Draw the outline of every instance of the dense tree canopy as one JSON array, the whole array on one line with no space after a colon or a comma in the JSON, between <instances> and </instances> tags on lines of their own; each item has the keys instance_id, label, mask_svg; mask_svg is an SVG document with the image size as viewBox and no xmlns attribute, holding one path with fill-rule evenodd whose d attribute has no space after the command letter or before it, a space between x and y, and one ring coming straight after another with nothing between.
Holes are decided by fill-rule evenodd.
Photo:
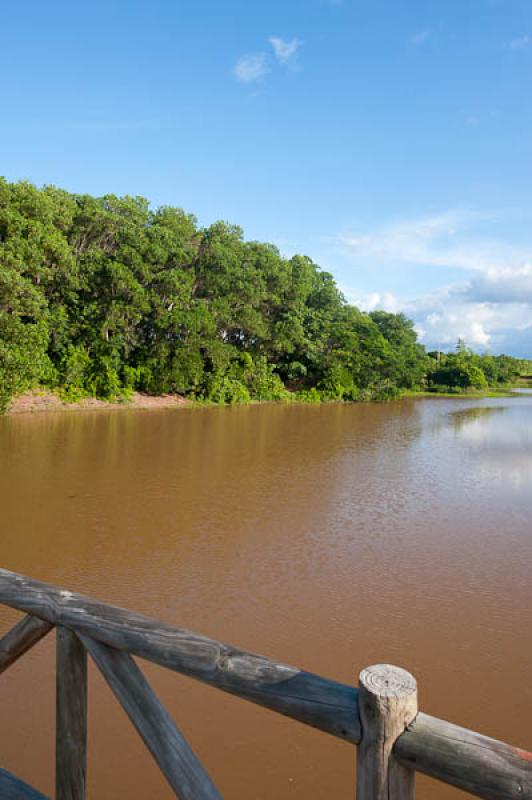
<instances>
[{"instance_id":1,"label":"dense tree canopy","mask_svg":"<svg viewBox=\"0 0 532 800\"><path fill-rule=\"evenodd\" d=\"M418 342L412 323L401 314L364 313L346 303L332 277L303 255L284 259L274 245L245 241L240 228L221 222L200 229L194 217L174 207L151 209L145 198L75 195L53 187L37 188L27 182L9 183L0 178L0 411L6 408L12 396L38 383L60 390L65 397L74 399L88 394L106 398L122 397L136 389L151 393L177 393L214 402L238 402L253 399L280 399L295 395L308 399L377 399L395 396L401 390L426 386L475 387L508 382L519 371L516 360L506 357L476 356L465 350L432 360Z\"/></svg>"}]
</instances>

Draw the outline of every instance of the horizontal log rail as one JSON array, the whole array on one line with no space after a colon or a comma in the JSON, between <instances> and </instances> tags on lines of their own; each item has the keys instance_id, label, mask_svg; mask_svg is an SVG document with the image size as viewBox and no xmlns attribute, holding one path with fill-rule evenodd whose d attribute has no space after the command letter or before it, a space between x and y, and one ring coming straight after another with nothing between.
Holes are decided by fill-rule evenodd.
<instances>
[{"instance_id":1,"label":"horizontal log rail","mask_svg":"<svg viewBox=\"0 0 532 800\"><path fill-rule=\"evenodd\" d=\"M353 743L359 743L361 736L357 707L357 690L260 656L236 649L215 640L161 623L147 617L0 569L0 603L34 615L51 624L64 626L117 649L122 650L262 705Z\"/></svg>"},{"instance_id":2,"label":"horizontal log rail","mask_svg":"<svg viewBox=\"0 0 532 800\"><path fill-rule=\"evenodd\" d=\"M488 800L532 800L532 753L417 711L417 683L405 670L381 664L361 672L360 689L345 685L111 605L0 568L0 603L28 614L0 642L0 673L11 665L57 625L58 643L58 708L56 800L85 800L86 692L85 652L89 653L130 718L176 794L185 800L222 798L210 778L131 657L138 656L265 707L359 746L357 773L357 800L411 800L414 795L414 773L420 772ZM44 797L0 769L0 798Z\"/></svg>"},{"instance_id":3,"label":"horizontal log rail","mask_svg":"<svg viewBox=\"0 0 532 800\"><path fill-rule=\"evenodd\" d=\"M493 800L532 798L532 753L525 751L459 726L420 712L413 723L397 740L394 753L404 765L477 796Z\"/></svg>"}]
</instances>

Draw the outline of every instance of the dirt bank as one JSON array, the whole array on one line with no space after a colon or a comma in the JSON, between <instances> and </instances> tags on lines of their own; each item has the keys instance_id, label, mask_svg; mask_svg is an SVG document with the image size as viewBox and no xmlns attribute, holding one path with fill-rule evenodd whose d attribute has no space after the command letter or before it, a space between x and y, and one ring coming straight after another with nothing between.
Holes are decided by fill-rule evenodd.
<instances>
[{"instance_id":1,"label":"dirt bank","mask_svg":"<svg viewBox=\"0 0 532 800\"><path fill-rule=\"evenodd\" d=\"M57 411L70 411L108 409L137 409L170 408L188 405L188 401L177 395L169 395L152 396L136 392L132 396L130 400L124 401L112 402L91 398L85 398L76 402L65 402L55 393L45 390L33 389L13 399L8 410L7 415L26 413Z\"/></svg>"}]
</instances>

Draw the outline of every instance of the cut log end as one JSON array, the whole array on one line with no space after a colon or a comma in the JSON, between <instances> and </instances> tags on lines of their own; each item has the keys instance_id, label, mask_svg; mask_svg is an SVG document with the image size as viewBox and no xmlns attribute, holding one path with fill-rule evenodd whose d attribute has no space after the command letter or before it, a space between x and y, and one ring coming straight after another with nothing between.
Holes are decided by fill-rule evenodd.
<instances>
[{"instance_id":1,"label":"cut log end","mask_svg":"<svg viewBox=\"0 0 532 800\"><path fill-rule=\"evenodd\" d=\"M407 671L401 668L387 664L376 664L366 668L361 672L359 677L360 687L376 697L406 700L410 697L415 697L417 692L417 683L414 677Z\"/></svg>"}]
</instances>

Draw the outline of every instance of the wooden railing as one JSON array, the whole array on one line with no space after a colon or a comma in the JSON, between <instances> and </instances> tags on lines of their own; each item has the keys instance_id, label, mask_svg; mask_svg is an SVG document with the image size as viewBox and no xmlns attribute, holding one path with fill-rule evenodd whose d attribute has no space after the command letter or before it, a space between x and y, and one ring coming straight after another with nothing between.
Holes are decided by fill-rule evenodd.
<instances>
[{"instance_id":1,"label":"wooden railing","mask_svg":"<svg viewBox=\"0 0 532 800\"><path fill-rule=\"evenodd\" d=\"M87 657L89 653L146 744L177 797L187 800L211 800L222 797L134 661L133 654L251 701L358 746L356 800L406 800L414 797L414 776L417 771L489 800L532 800L532 754L417 711L417 682L406 670L381 664L362 670L358 689L228 646L220 642L158 622L141 615L0 569L0 603L28 613L0 642L0 673L6 669L57 626L56 800L82 800L86 797ZM46 800L43 795L0 768L0 799L5 800Z\"/></svg>"}]
</instances>

